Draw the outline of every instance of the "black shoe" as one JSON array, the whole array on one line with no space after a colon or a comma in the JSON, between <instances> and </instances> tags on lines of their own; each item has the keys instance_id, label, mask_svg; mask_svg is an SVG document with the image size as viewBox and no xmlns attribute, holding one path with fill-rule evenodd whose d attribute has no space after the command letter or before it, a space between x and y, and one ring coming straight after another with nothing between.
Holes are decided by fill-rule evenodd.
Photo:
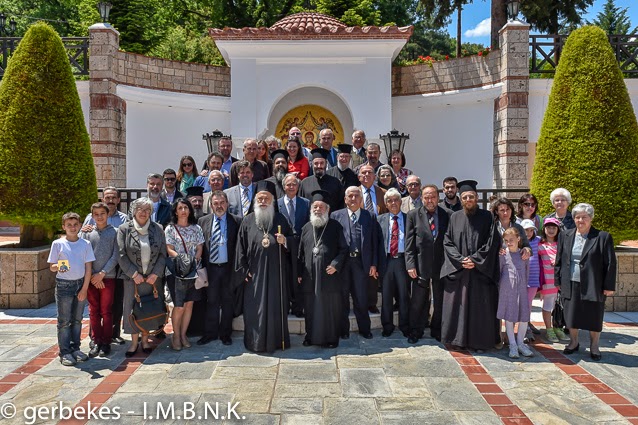
<instances>
[{"instance_id":1,"label":"black shoe","mask_svg":"<svg viewBox=\"0 0 638 425\"><path fill-rule=\"evenodd\" d=\"M310 340L304 339L303 343L301 344L305 347L311 346L312 344Z\"/></svg>"},{"instance_id":2,"label":"black shoe","mask_svg":"<svg viewBox=\"0 0 638 425\"><path fill-rule=\"evenodd\" d=\"M100 345L93 343L93 345L90 349L88 353L88 356L92 358L96 357L99 355L100 349Z\"/></svg>"},{"instance_id":3,"label":"black shoe","mask_svg":"<svg viewBox=\"0 0 638 425\"><path fill-rule=\"evenodd\" d=\"M415 336L409 336L408 339L408 343L412 344L416 344L418 341L420 339Z\"/></svg>"},{"instance_id":4,"label":"black shoe","mask_svg":"<svg viewBox=\"0 0 638 425\"><path fill-rule=\"evenodd\" d=\"M109 356L111 352L111 348L109 344L104 344L100 346L99 357L105 357Z\"/></svg>"},{"instance_id":5,"label":"black shoe","mask_svg":"<svg viewBox=\"0 0 638 425\"><path fill-rule=\"evenodd\" d=\"M217 337L207 336L203 336L195 343L198 345L205 345L217 339Z\"/></svg>"},{"instance_id":6,"label":"black shoe","mask_svg":"<svg viewBox=\"0 0 638 425\"><path fill-rule=\"evenodd\" d=\"M368 312L372 314L380 314L380 313L379 309L375 306L371 307L369 307Z\"/></svg>"},{"instance_id":7,"label":"black shoe","mask_svg":"<svg viewBox=\"0 0 638 425\"><path fill-rule=\"evenodd\" d=\"M399 304L397 303L396 302L393 306L393 311L398 311L399 309Z\"/></svg>"},{"instance_id":8,"label":"black shoe","mask_svg":"<svg viewBox=\"0 0 638 425\"><path fill-rule=\"evenodd\" d=\"M360 332L360 334L363 338L368 339L372 339L373 337L372 333L370 332Z\"/></svg>"},{"instance_id":9,"label":"black shoe","mask_svg":"<svg viewBox=\"0 0 638 425\"><path fill-rule=\"evenodd\" d=\"M384 337L388 337L392 335L393 331L391 330L383 330L382 332L382 336Z\"/></svg>"},{"instance_id":10,"label":"black shoe","mask_svg":"<svg viewBox=\"0 0 638 425\"><path fill-rule=\"evenodd\" d=\"M591 352L590 355L591 359L595 361L601 361L602 357L601 353L595 353Z\"/></svg>"},{"instance_id":11,"label":"black shoe","mask_svg":"<svg viewBox=\"0 0 638 425\"><path fill-rule=\"evenodd\" d=\"M578 351L579 349L579 344L577 344L577 346L571 349L566 346L563 351L563 354L567 354L568 355L573 354L573 353Z\"/></svg>"},{"instance_id":12,"label":"black shoe","mask_svg":"<svg viewBox=\"0 0 638 425\"><path fill-rule=\"evenodd\" d=\"M119 336L117 336L112 338L112 343L117 343L115 344L121 345L125 344L126 341L122 338Z\"/></svg>"},{"instance_id":13,"label":"black shoe","mask_svg":"<svg viewBox=\"0 0 638 425\"><path fill-rule=\"evenodd\" d=\"M338 346L338 342L336 343L328 343L323 345L322 347L324 348L328 348L332 349L333 348L337 348Z\"/></svg>"},{"instance_id":14,"label":"black shoe","mask_svg":"<svg viewBox=\"0 0 638 425\"><path fill-rule=\"evenodd\" d=\"M349 339L349 335L350 337L349 333L344 333L342 334L341 335L341 339Z\"/></svg>"},{"instance_id":15,"label":"black shoe","mask_svg":"<svg viewBox=\"0 0 638 425\"><path fill-rule=\"evenodd\" d=\"M140 344L138 343L134 351L126 351L125 353L125 357L129 358L134 356L138 350Z\"/></svg>"},{"instance_id":16,"label":"black shoe","mask_svg":"<svg viewBox=\"0 0 638 425\"><path fill-rule=\"evenodd\" d=\"M232 338L228 336L224 337L221 337L221 341L223 345L229 346L232 345Z\"/></svg>"},{"instance_id":17,"label":"black shoe","mask_svg":"<svg viewBox=\"0 0 638 425\"><path fill-rule=\"evenodd\" d=\"M534 326L530 321L528 324L528 326L529 328L534 335L540 335L541 333L541 331Z\"/></svg>"},{"instance_id":18,"label":"black shoe","mask_svg":"<svg viewBox=\"0 0 638 425\"><path fill-rule=\"evenodd\" d=\"M162 330L162 331L155 335L155 338L161 339L165 339L167 335L166 335L165 331Z\"/></svg>"}]
</instances>

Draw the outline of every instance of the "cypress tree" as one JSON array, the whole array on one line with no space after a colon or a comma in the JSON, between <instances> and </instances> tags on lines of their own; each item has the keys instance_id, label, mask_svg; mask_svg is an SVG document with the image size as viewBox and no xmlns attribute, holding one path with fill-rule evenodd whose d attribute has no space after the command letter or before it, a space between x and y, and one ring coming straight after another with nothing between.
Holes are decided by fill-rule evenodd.
<instances>
[{"instance_id":1,"label":"cypress tree","mask_svg":"<svg viewBox=\"0 0 638 425\"><path fill-rule=\"evenodd\" d=\"M0 219L21 223L21 246L35 246L44 242L60 224L61 215L69 211L86 212L97 197L96 180L89 137L86 128L75 81L62 40L50 25L40 22L30 27L10 60L0 88Z\"/></svg>"},{"instance_id":2,"label":"cypress tree","mask_svg":"<svg viewBox=\"0 0 638 425\"><path fill-rule=\"evenodd\" d=\"M558 187L564 187L572 193L573 203L586 202L592 204L595 209L594 225L598 228L611 232L616 241L638 239L638 193L635 189L634 179L638 176L638 125L623 77L606 35L602 29L594 26L585 26L571 33L566 43L557 69L542 126L533 171L531 190L541 201L541 205L548 206L549 192Z\"/></svg>"}]
</instances>

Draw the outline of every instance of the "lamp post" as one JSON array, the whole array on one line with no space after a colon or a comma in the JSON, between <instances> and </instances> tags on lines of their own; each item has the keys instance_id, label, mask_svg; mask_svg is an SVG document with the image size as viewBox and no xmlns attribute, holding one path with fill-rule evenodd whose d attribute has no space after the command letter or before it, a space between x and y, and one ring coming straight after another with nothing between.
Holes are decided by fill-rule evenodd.
<instances>
[{"instance_id":1,"label":"lamp post","mask_svg":"<svg viewBox=\"0 0 638 425\"><path fill-rule=\"evenodd\" d=\"M17 24L13 17L11 18L9 22L9 26L7 28L6 21L6 15L2 12L0 12L0 35L5 36L11 36L15 33Z\"/></svg>"},{"instance_id":2,"label":"lamp post","mask_svg":"<svg viewBox=\"0 0 638 425\"><path fill-rule=\"evenodd\" d=\"M218 144L220 139L225 138L232 139L232 136L225 136L222 132L217 129L215 129L211 134L207 133L203 134L202 139L206 142L209 155L214 152L217 153L218 151Z\"/></svg>"},{"instance_id":3,"label":"lamp post","mask_svg":"<svg viewBox=\"0 0 638 425\"><path fill-rule=\"evenodd\" d=\"M97 5L100 15L101 18L103 23L107 23L112 5L111 3L107 2L99 2Z\"/></svg>"},{"instance_id":4,"label":"lamp post","mask_svg":"<svg viewBox=\"0 0 638 425\"><path fill-rule=\"evenodd\" d=\"M519 0L509 0L507 4L507 8L509 20L511 22L518 21L517 17L519 12L520 2Z\"/></svg>"},{"instance_id":5,"label":"lamp post","mask_svg":"<svg viewBox=\"0 0 638 425\"><path fill-rule=\"evenodd\" d=\"M409 134L407 135L403 133L399 134L398 130L394 129L388 133L384 135L379 135L379 138L383 140L388 160L388 165L391 161L391 152L394 150L398 150L402 153L404 149L405 143L409 138Z\"/></svg>"}]
</instances>

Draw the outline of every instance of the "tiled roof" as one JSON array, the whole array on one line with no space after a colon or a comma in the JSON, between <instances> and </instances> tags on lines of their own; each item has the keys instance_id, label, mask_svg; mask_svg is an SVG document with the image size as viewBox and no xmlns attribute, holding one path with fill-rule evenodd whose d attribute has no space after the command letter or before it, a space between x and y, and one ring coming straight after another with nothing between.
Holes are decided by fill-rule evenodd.
<instances>
[{"instance_id":1,"label":"tiled roof","mask_svg":"<svg viewBox=\"0 0 638 425\"><path fill-rule=\"evenodd\" d=\"M213 28L209 29L209 34L216 40L294 40L317 39L409 39L413 31L413 26L402 27L392 26L377 27L379 26L348 27L340 21L324 14L303 12L291 15L282 19L269 28L231 28L217 29Z\"/></svg>"}]
</instances>

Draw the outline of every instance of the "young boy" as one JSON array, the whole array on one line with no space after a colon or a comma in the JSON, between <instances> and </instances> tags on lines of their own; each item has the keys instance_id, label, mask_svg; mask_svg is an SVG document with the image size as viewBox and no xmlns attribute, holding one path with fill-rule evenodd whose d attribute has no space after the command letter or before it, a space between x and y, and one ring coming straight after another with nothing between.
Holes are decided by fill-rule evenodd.
<instances>
[{"instance_id":1,"label":"young boy","mask_svg":"<svg viewBox=\"0 0 638 425\"><path fill-rule=\"evenodd\" d=\"M90 324L94 343L89 352L89 357L105 357L109 355L113 328L113 320L112 307L116 282L115 277L115 267L118 260L117 233L114 227L108 223L109 210L107 204L100 202L92 204L91 213L95 226L90 232L83 232L79 235L90 242L95 258L92 264L92 274L87 294L89 309Z\"/></svg>"},{"instance_id":2,"label":"young boy","mask_svg":"<svg viewBox=\"0 0 638 425\"><path fill-rule=\"evenodd\" d=\"M65 236L53 242L48 260L50 264L50 270L57 273L55 295L57 309L58 331L58 343L60 351L60 360L63 366L74 366L77 362L87 360L88 356L80 350L81 326L88 288L91 278L91 264L95 259L90 243L86 240L79 238L78 234L80 230L80 216L76 213L70 212L63 215L62 220L62 227L65 232Z\"/></svg>"}]
</instances>

